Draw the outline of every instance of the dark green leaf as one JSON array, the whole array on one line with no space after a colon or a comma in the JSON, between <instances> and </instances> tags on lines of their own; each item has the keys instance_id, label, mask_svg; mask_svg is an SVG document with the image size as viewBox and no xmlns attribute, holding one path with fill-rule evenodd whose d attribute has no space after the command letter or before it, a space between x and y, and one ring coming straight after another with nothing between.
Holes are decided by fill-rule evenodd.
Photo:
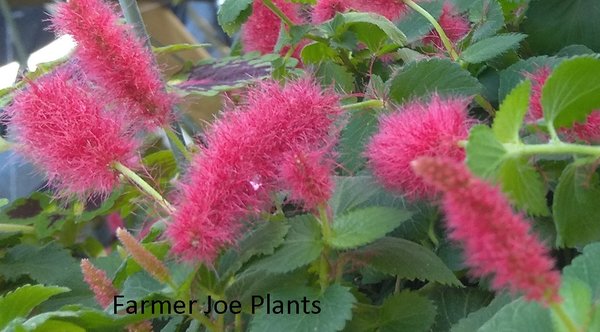
<instances>
[{"instance_id":1,"label":"dark green leaf","mask_svg":"<svg viewBox=\"0 0 600 332\"><path fill-rule=\"evenodd\" d=\"M342 177L340 176L335 178L335 190L333 195L329 202L329 206L332 208L334 216L340 215L356 208L367 202L382 190L382 189L371 176L352 176Z\"/></svg>"},{"instance_id":2,"label":"dark green leaf","mask_svg":"<svg viewBox=\"0 0 600 332\"><path fill-rule=\"evenodd\" d=\"M403 103L417 97L423 97L436 92L441 95L458 95L469 96L477 94L481 91L481 87L480 83L458 64L447 59L432 59L410 63L406 65L389 81L390 87L390 97L396 102Z\"/></svg>"},{"instance_id":3,"label":"dark green leaf","mask_svg":"<svg viewBox=\"0 0 600 332\"><path fill-rule=\"evenodd\" d=\"M339 162L343 165L343 169L348 171L351 174L363 168L365 163L364 150L365 146L372 134L376 131L378 122L377 115L371 111L362 111L353 113L347 126L342 131L340 142L340 153Z\"/></svg>"},{"instance_id":4,"label":"dark green leaf","mask_svg":"<svg viewBox=\"0 0 600 332\"><path fill-rule=\"evenodd\" d=\"M541 56L539 57L534 57L522 60L512 65L500 73L500 84L498 96L500 100L504 100L509 93L521 82L526 79L527 74L533 73L542 67L546 66L552 69L564 59L553 57Z\"/></svg>"},{"instance_id":5,"label":"dark green leaf","mask_svg":"<svg viewBox=\"0 0 600 332\"><path fill-rule=\"evenodd\" d=\"M434 302L437 312L435 323L432 329L434 331L449 331L452 325L469 314L489 304L493 297L492 293L476 288L461 288L439 287L434 290L430 297Z\"/></svg>"},{"instance_id":6,"label":"dark green leaf","mask_svg":"<svg viewBox=\"0 0 600 332\"><path fill-rule=\"evenodd\" d=\"M507 295L500 295L493 299L491 303L487 306L469 314L466 318L461 319L458 323L453 326L450 331L453 332L471 332L476 331L495 315L499 310L512 301L511 297Z\"/></svg>"},{"instance_id":7,"label":"dark green leaf","mask_svg":"<svg viewBox=\"0 0 600 332\"><path fill-rule=\"evenodd\" d=\"M593 243L584 247L582 254L573 259L570 265L564 268L563 273L564 278L570 277L580 279L590 286L592 292L593 300L596 301L600 298L600 264L597 263L600 261L600 243Z\"/></svg>"},{"instance_id":8,"label":"dark green leaf","mask_svg":"<svg viewBox=\"0 0 600 332\"><path fill-rule=\"evenodd\" d=\"M526 37L522 34L513 33L509 34L501 34L482 40L471 45L461 54L461 58L467 62L472 63L480 63L492 59L518 47L519 43Z\"/></svg>"},{"instance_id":9,"label":"dark green leaf","mask_svg":"<svg viewBox=\"0 0 600 332\"><path fill-rule=\"evenodd\" d=\"M460 282L455 276L433 252L426 248L413 242L398 238L386 237L374 243L364 247L358 250L354 253L358 261L362 261L379 271L402 278L411 279L427 280L444 284L456 286L461 286Z\"/></svg>"},{"instance_id":10,"label":"dark green leaf","mask_svg":"<svg viewBox=\"0 0 600 332\"><path fill-rule=\"evenodd\" d=\"M248 18L252 11L252 4L253 0L226 0L220 7L217 17L220 24L224 31L231 35L235 33L244 22Z\"/></svg>"},{"instance_id":11,"label":"dark green leaf","mask_svg":"<svg viewBox=\"0 0 600 332\"><path fill-rule=\"evenodd\" d=\"M544 332L553 331L553 325L550 316L549 311L536 302L529 302L521 298L508 304L501 309L488 321L481 326L477 331L480 332L513 332L517 331L538 332Z\"/></svg>"},{"instance_id":12,"label":"dark green leaf","mask_svg":"<svg viewBox=\"0 0 600 332\"><path fill-rule=\"evenodd\" d=\"M329 243L332 247L340 249L348 249L357 247L371 242L384 236L396 228L403 222L410 218L411 213L404 210L384 207L371 207L352 211L346 214L336 217L333 222L332 229L332 234Z\"/></svg>"}]
</instances>

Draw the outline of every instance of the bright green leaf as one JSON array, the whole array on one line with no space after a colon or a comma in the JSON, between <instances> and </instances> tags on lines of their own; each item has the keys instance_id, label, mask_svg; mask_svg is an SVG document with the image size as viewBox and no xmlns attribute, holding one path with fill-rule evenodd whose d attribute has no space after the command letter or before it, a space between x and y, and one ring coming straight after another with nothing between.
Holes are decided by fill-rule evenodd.
<instances>
[{"instance_id":1,"label":"bright green leaf","mask_svg":"<svg viewBox=\"0 0 600 332\"><path fill-rule=\"evenodd\" d=\"M511 158L505 160L500 167L498 174L498 181L500 182L503 192L507 194L514 204L521 210L527 211L529 215L538 216L547 216L551 213L548 208L546 197L547 189L545 184L540 174L529 162L528 158Z\"/></svg>"},{"instance_id":2,"label":"bright green leaf","mask_svg":"<svg viewBox=\"0 0 600 332\"><path fill-rule=\"evenodd\" d=\"M428 249L413 242L398 238L386 237L375 242L360 249L355 252L356 259L365 263L379 271L388 274L400 277L400 278L426 280L454 286L461 286L462 284L441 260L441 259Z\"/></svg>"},{"instance_id":3,"label":"bright green leaf","mask_svg":"<svg viewBox=\"0 0 600 332\"><path fill-rule=\"evenodd\" d=\"M337 54L335 50L328 45L324 43L318 42L314 42L305 46L304 46L301 52L302 59L304 64L318 63L330 59L335 58Z\"/></svg>"},{"instance_id":4,"label":"bright green leaf","mask_svg":"<svg viewBox=\"0 0 600 332\"><path fill-rule=\"evenodd\" d=\"M344 249L354 248L371 242L384 236L396 228L403 222L410 218L411 213L401 210L384 207L371 207L352 211L346 214L336 217L333 222L332 229L332 234L329 243L333 248Z\"/></svg>"},{"instance_id":5,"label":"bright green leaf","mask_svg":"<svg viewBox=\"0 0 600 332\"><path fill-rule=\"evenodd\" d=\"M578 279L571 277L562 278L561 284L560 295L563 301L560 305L563 307L566 315L570 318L572 322L581 326L589 321L590 314L592 310L592 297L589 285ZM572 331L566 326L564 322L556 313L556 311L551 310L552 320L555 327L554 331L559 332L568 332Z\"/></svg>"},{"instance_id":6,"label":"bright green leaf","mask_svg":"<svg viewBox=\"0 0 600 332\"><path fill-rule=\"evenodd\" d=\"M509 34L501 34L482 40L471 45L461 53L461 58L467 62L472 63L480 63L492 59L505 53L510 50L517 48L519 44L526 36L522 34L513 33Z\"/></svg>"},{"instance_id":7,"label":"bright green leaf","mask_svg":"<svg viewBox=\"0 0 600 332\"><path fill-rule=\"evenodd\" d=\"M334 30L336 35L340 35L344 32L356 25L367 24L371 26L372 33L374 33L373 28L377 29L383 32L391 41L399 46L404 46L407 42L406 36L390 21L384 17L372 13L358 12L349 12L344 14L339 13L335 16L341 16L333 22L339 22L332 27Z\"/></svg>"},{"instance_id":8,"label":"bright green leaf","mask_svg":"<svg viewBox=\"0 0 600 332\"><path fill-rule=\"evenodd\" d=\"M219 23L224 31L231 35L235 33L244 22L250 15L252 11L252 4L253 0L226 0L220 7L217 18Z\"/></svg>"},{"instance_id":9,"label":"bright green leaf","mask_svg":"<svg viewBox=\"0 0 600 332\"><path fill-rule=\"evenodd\" d=\"M469 137L466 148L467 156L466 160L470 169L474 174L485 178L494 176L503 161L507 152L504 147L496 138L492 129L484 125L477 125L472 128Z\"/></svg>"},{"instance_id":10,"label":"bright green leaf","mask_svg":"<svg viewBox=\"0 0 600 332\"><path fill-rule=\"evenodd\" d=\"M492 128L494 134L499 141L503 143L520 143L519 133L525 116L529 108L529 103L531 91L531 81L527 80L516 87L504 100L495 116Z\"/></svg>"},{"instance_id":11,"label":"bright green leaf","mask_svg":"<svg viewBox=\"0 0 600 332\"><path fill-rule=\"evenodd\" d=\"M24 285L7 294L0 298L0 328L3 328L12 320L19 317L26 317L35 307L49 299L52 296L69 291L69 289L64 287L47 286L39 285Z\"/></svg>"}]
</instances>

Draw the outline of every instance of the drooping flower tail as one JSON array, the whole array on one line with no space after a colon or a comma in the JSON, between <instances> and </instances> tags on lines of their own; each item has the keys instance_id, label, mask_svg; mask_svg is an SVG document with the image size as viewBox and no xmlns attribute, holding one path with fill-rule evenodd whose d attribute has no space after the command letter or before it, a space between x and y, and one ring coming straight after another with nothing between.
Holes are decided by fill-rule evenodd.
<instances>
[{"instance_id":1,"label":"drooping flower tail","mask_svg":"<svg viewBox=\"0 0 600 332\"><path fill-rule=\"evenodd\" d=\"M342 113L337 96L329 90L325 92L310 78L286 83L286 87L281 87L278 82L272 81L262 83L248 92L245 104L225 112L224 116L214 123L206 138L208 147L202 150L193 161L192 166L182 187L182 196L167 232L173 244L173 251L185 259L212 262L221 248L235 243L242 225L241 219L265 207L270 201L270 194L279 182L280 166L286 154L292 151L312 151L331 144L332 136L338 133L333 128L337 117Z\"/></svg>"},{"instance_id":2,"label":"drooping flower tail","mask_svg":"<svg viewBox=\"0 0 600 332\"><path fill-rule=\"evenodd\" d=\"M560 284L560 273L554 269L554 263L547 249L531 231L530 223L520 214L514 213L509 202L498 188L472 175L464 164L448 158L422 157L412 163L415 172L431 185L443 193L443 201L442 205L450 232L450 238L463 244L467 263L472 269L473 275L480 277L494 275L492 287L498 290L506 288L513 292L523 293L527 299L538 301L546 305L560 301L558 291Z\"/></svg>"},{"instance_id":3,"label":"drooping flower tail","mask_svg":"<svg viewBox=\"0 0 600 332\"><path fill-rule=\"evenodd\" d=\"M143 245L126 230L120 227L116 232L118 238L125 249L140 266L157 280L162 282L166 282L169 280L170 276L168 269L155 255L142 246Z\"/></svg>"},{"instance_id":4,"label":"drooping flower tail","mask_svg":"<svg viewBox=\"0 0 600 332\"><path fill-rule=\"evenodd\" d=\"M58 32L72 35L77 43L76 56L80 65L89 77L93 79L99 87L104 89L113 97L128 103L123 109L132 114L132 118L150 128L167 125L171 119L172 115L171 111L174 101L173 97L166 92L157 67L150 51L144 46L144 42L136 36L133 30L130 26L119 23L119 17L113 7L103 0L69 0L71 1L58 3L55 15L52 19L54 27Z\"/></svg>"},{"instance_id":5,"label":"drooping flower tail","mask_svg":"<svg viewBox=\"0 0 600 332\"><path fill-rule=\"evenodd\" d=\"M113 301L115 296L118 295L118 290L113 285L111 280L109 279L104 271L97 268L87 259L82 259L80 265L84 280L88 285L90 289L94 294L97 302L104 308L108 307Z\"/></svg>"}]
</instances>

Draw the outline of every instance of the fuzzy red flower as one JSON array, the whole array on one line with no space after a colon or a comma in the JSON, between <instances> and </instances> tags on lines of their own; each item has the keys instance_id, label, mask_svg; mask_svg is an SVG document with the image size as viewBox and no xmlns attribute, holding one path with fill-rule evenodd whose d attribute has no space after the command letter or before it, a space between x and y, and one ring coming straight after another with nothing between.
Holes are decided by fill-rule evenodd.
<instances>
[{"instance_id":1,"label":"fuzzy red flower","mask_svg":"<svg viewBox=\"0 0 600 332\"><path fill-rule=\"evenodd\" d=\"M333 173L334 160L326 154L329 152L325 150L307 151L295 151L287 154L282 163L281 178L283 183L283 187L291 190L291 200L301 202L307 210L313 210L321 204L326 203L332 195L334 186L332 177Z\"/></svg>"},{"instance_id":2,"label":"fuzzy red flower","mask_svg":"<svg viewBox=\"0 0 600 332\"><path fill-rule=\"evenodd\" d=\"M103 107L101 97L91 92L81 78L75 76L70 68L62 68L33 82L27 89L17 93L12 104L7 110L9 118L9 129L18 145L16 149L46 173L51 184L55 186L64 194L85 196L89 194L106 194L112 191L118 182L118 174L109 166L116 161L130 167L135 166L137 162L136 150L139 144L132 137L124 118L117 114L109 114Z\"/></svg>"},{"instance_id":3,"label":"fuzzy red flower","mask_svg":"<svg viewBox=\"0 0 600 332\"><path fill-rule=\"evenodd\" d=\"M312 21L318 24L322 23L334 17L338 12L342 13L350 9L350 1L346 0L319 0L313 9L312 16Z\"/></svg>"},{"instance_id":4,"label":"fuzzy red flower","mask_svg":"<svg viewBox=\"0 0 600 332\"><path fill-rule=\"evenodd\" d=\"M558 291L560 284L560 274L554 268L554 264L548 250L531 231L530 223L520 214L514 213L509 202L498 188L472 175L464 164L448 158L421 157L412 163L415 172L429 184L444 193L442 206L445 213L450 234L450 238L463 244L468 266L472 268L471 272L476 276L481 277L494 274L492 287L498 290L506 288L513 292L522 292L527 299L547 304L560 301Z\"/></svg>"},{"instance_id":5,"label":"fuzzy red flower","mask_svg":"<svg viewBox=\"0 0 600 332\"><path fill-rule=\"evenodd\" d=\"M278 39L281 27L281 20L261 1L253 1L252 13L245 24L242 27L242 41L245 52L259 51L260 53L264 54L273 52ZM298 24L303 21L300 15L300 5L292 3L285 0L273 0L273 2L293 23ZM298 57L299 48L298 48L295 57ZM283 54L288 50L282 50Z\"/></svg>"},{"instance_id":6,"label":"fuzzy red flower","mask_svg":"<svg viewBox=\"0 0 600 332\"><path fill-rule=\"evenodd\" d=\"M246 103L226 112L225 116L214 123L206 138L208 147L202 150L193 161L187 179L182 186L182 196L167 232L173 244L173 251L185 259L212 262L221 248L235 243L242 225L241 219L265 207L270 201L269 193L277 186L280 167L283 159L289 151L310 150L327 146L335 133L334 122L341 113L338 97L330 91L324 92L313 80L304 79L288 83L284 88L276 82L265 82L250 90L246 98Z\"/></svg>"},{"instance_id":7,"label":"fuzzy red flower","mask_svg":"<svg viewBox=\"0 0 600 332\"><path fill-rule=\"evenodd\" d=\"M400 111L385 117L381 120L379 132L374 135L367 148L366 154L371 168L375 176L389 189L402 192L412 199L431 198L435 195L435 191L432 187L425 184L419 177L415 175L410 165L411 161L421 156L445 156L461 162L465 156L463 149L458 146L458 141L466 139L472 122L467 117L468 100L464 99L443 99L435 94L428 103L418 102L413 102L403 107Z\"/></svg>"},{"instance_id":8,"label":"fuzzy red flower","mask_svg":"<svg viewBox=\"0 0 600 332\"><path fill-rule=\"evenodd\" d=\"M405 15L407 11L407 7L405 3L401 0L371 0L367 1L363 0L352 0L352 8L358 11L375 13L385 17L391 21L398 20Z\"/></svg>"},{"instance_id":9,"label":"fuzzy red flower","mask_svg":"<svg viewBox=\"0 0 600 332\"><path fill-rule=\"evenodd\" d=\"M526 117L528 121L535 122L543 118L543 111L541 103L542 90L545 83L547 79L551 73L551 68L544 66L539 68L532 73L526 73L525 76L532 80L532 91L530 99L530 107Z\"/></svg>"},{"instance_id":10,"label":"fuzzy red flower","mask_svg":"<svg viewBox=\"0 0 600 332\"><path fill-rule=\"evenodd\" d=\"M465 36L470 31L470 24L468 20L457 12L456 11L451 3L446 0L443 5L441 14L438 22L451 42L456 42ZM440 49L444 49L444 46L438 33L433 28L428 35L424 37L423 42L425 44L431 44Z\"/></svg>"},{"instance_id":11,"label":"fuzzy red flower","mask_svg":"<svg viewBox=\"0 0 600 332\"><path fill-rule=\"evenodd\" d=\"M151 53L144 45L143 41L138 38L131 27L119 23L119 17L112 6L102 0L71 0L57 5L57 9L52 21L55 28L58 32L72 35L77 42L76 57L88 76L113 97L128 103L124 108L130 111L134 119L150 128L167 125L171 117L171 110L174 101L173 97L165 92L165 88Z\"/></svg>"},{"instance_id":12,"label":"fuzzy red flower","mask_svg":"<svg viewBox=\"0 0 600 332\"><path fill-rule=\"evenodd\" d=\"M118 293L117 289L113 286L112 281L109 279L104 271L99 269L90 263L88 259L81 259L80 265L84 280L88 285L90 289L94 294L97 302L104 308L108 307L113 302L114 298Z\"/></svg>"}]
</instances>

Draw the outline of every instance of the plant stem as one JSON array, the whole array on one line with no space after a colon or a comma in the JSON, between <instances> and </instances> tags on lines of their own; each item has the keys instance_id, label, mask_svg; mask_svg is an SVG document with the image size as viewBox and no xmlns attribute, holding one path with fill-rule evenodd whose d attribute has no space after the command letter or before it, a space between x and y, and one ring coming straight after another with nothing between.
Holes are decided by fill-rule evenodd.
<instances>
[{"instance_id":1,"label":"plant stem","mask_svg":"<svg viewBox=\"0 0 600 332\"><path fill-rule=\"evenodd\" d=\"M428 12L423 8L411 0L403 0L404 3L420 14L424 17L431 23L438 34L444 46L447 50L452 60L456 61L459 57L457 53L454 49L450 40L443 29L434 17Z\"/></svg>"},{"instance_id":2,"label":"plant stem","mask_svg":"<svg viewBox=\"0 0 600 332\"><path fill-rule=\"evenodd\" d=\"M503 144L508 153L509 156L514 157L536 155L572 154L587 155L594 157L600 158L600 146L592 146L575 144L558 142L558 143L528 145L509 143Z\"/></svg>"},{"instance_id":3,"label":"plant stem","mask_svg":"<svg viewBox=\"0 0 600 332\"><path fill-rule=\"evenodd\" d=\"M225 322L224 320L225 316L224 314L220 314L217 316L216 327L216 331L220 332L224 332L225 330Z\"/></svg>"},{"instance_id":4,"label":"plant stem","mask_svg":"<svg viewBox=\"0 0 600 332\"><path fill-rule=\"evenodd\" d=\"M163 129L168 138L170 143L174 144L181 153L185 158L187 161L191 161L192 157L190 153L183 142L179 137L170 127L166 126Z\"/></svg>"},{"instance_id":5,"label":"plant stem","mask_svg":"<svg viewBox=\"0 0 600 332\"><path fill-rule=\"evenodd\" d=\"M133 25L136 32L137 36L143 40L148 48L151 49L151 45L150 41L149 36L146 29L136 0L119 0L119 3L124 15L125 19L129 24Z\"/></svg>"},{"instance_id":6,"label":"plant stem","mask_svg":"<svg viewBox=\"0 0 600 332\"><path fill-rule=\"evenodd\" d=\"M494 116L496 112L496 111L489 101L485 99L482 95L477 95L474 97L474 101L484 109L490 116Z\"/></svg>"},{"instance_id":7,"label":"plant stem","mask_svg":"<svg viewBox=\"0 0 600 332\"><path fill-rule=\"evenodd\" d=\"M319 213L319 220L320 220L323 233L323 237L328 240L331 236L331 229L329 224L329 220L326 207L324 205L320 205L318 209Z\"/></svg>"},{"instance_id":8,"label":"plant stem","mask_svg":"<svg viewBox=\"0 0 600 332\"><path fill-rule=\"evenodd\" d=\"M371 100L367 100L360 102L351 104L343 105L341 108L345 110L352 110L370 108L383 108L385 103L381 100L375 99Z\"/></svg>"},{"instance_id":9,"label":"plant stem","mask_svg":"<svg viewBox=\"0 0 600 332\"><path fill-rule=\"evenodd\" d=\"M200 322L202 324L210 331L220 331L215 323L214 323L207 317L201 313L193 311L192 312L189 316Z\"/></svg>"},{"instance_id":10,"label":"plant stem","mask_svg":"<svg viewBox=\"0 0 600 332\"><path fill-rule=\"evenodd\" d=\"M237 332L243 332L243 325L242 314L240 313L241 314L236 314L234 320L234 331Z\"/></svg>"},{"instance_id":11,"label":"plant stem","mask_svg":"<svg viewBox=\"0 0 600 332\"><path fill-rule=\"evenodd\" d=\"M289 28L295 25L288 16L271 1L273 0L262 0L265 6L271 10L275 15L279 17L284 24Z\"/></svg>"},{"instance_id":12,"label":"plant stem","mask_svg":"<svg viewBox=\"0 0 600 332\"><path fill-rule=\"evenodd\" d=\"M556 315L564 324L567 330L567 331L572 332L582 332L581 331L566 313L563 308L559 303L554 303L550 305L550 308Z\"/></svg>"},{"instance_id":13,"label":"plant stem","mask_svg":"<svg viewBox=\"0 0 600 332\"><path fill-rule=\"evenodd\" d=\"M112 165L113 168L118 171L127 178L133 183L144 193L155 200L167 213L171 213L175 210L170 203L159 193L151 186L145 181L137 174L127 167L119 162L114 162Z\"/></svg>"},{"instance_id":14,"label":"plant stem","mask_svg":"<svg viewBox=\"0 0 600 332\"><path fill-rule=\"evenodd\" d=\"M33 234L35 231L33 227L31 226L20 225L10 224L0 224L0 233L21 232L27 234Z\"/></svg>"}]
</instances>

